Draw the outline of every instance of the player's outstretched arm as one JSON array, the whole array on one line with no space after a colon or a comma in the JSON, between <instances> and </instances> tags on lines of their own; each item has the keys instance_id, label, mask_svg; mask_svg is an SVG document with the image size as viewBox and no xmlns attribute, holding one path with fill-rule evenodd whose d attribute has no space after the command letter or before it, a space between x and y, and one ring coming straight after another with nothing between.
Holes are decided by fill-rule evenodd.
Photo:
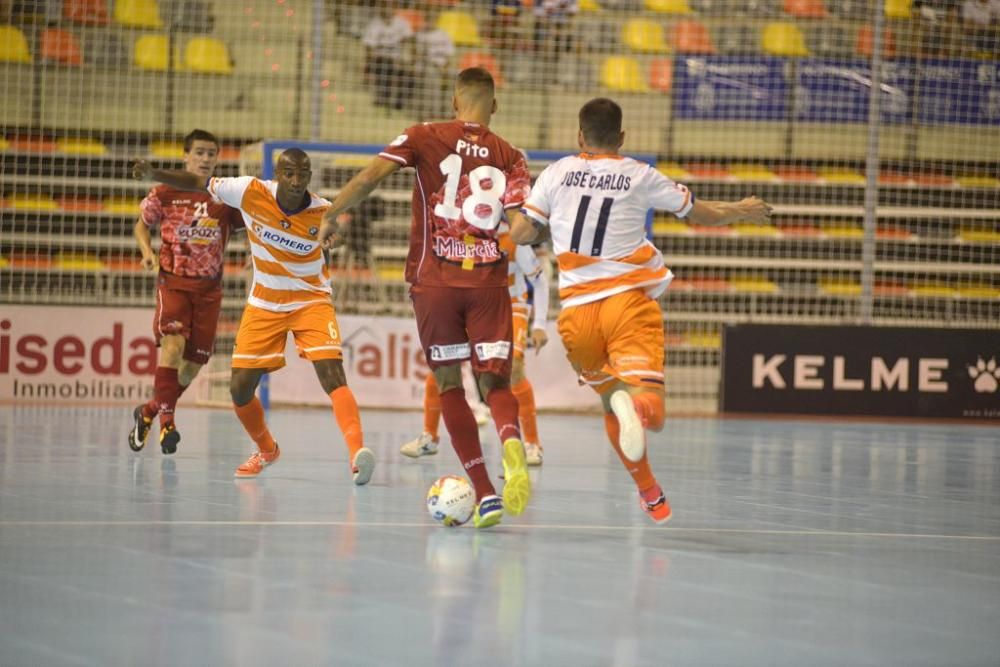
<instances>
[{"instance_id":1,"label":"player's outstretched arm","mask_svg":"<svg viewBox=\"0 0 1000 667\"><path fill-rule=\"evenodd\" d=\"M147 226L141 216L134 225L133 235L136 240L140 250L141 256L140 264L145 271L153 271L157 268L156 256L152 249L151 240L151 235Z\"/></svg>"},{"instance_id":2,"label":"player's outstretched arm","mask_svg":"<svg viewBox=\"0 0 1000 667\"><path fill-rule=\"evenodd\" d=\"M770 205L754 195L737 202L728 202L701 200L696 200L689 213L685 216L686 220L697 225L718 226L741 222L760 224L767 223L770 219L772 209Z\"/></svg>"},{"instance_id":3,"label":"player's outstretched arm","mask_svg":"<svg viewBox=\"0 0 1000 667\"><path fill-rule=\"evenodd\" d=\"M184 170L167 170L155 169L147 161L140 159L134 162L132 166L132 177L137 180L154 180L179 190L198 192L207 192L207 181L202 177Z\"/></svg>"},{"instance_id":4,"label":"player's outstretched arm","mask_svg":"<svg viewBox=\"0 0 1000 667\"><path fill-rule=\"evenodd\" d=\"M521 245L534 244L542 242L549 238L549 229L547 225L537 224L519 211L511 209L507 211L508 220L510 221L510 234L511 238L516 244Z\"/></svg>"},{"instance_id":5,"label":"player's outstretched arm","mask_svg":"<svg viewBox=\"0 0 1000 667\"><path fill-rule=\"evenodd\" d=\"M337 219L340 215L362 201L386 178L401 167L398 163L377 156L360 172L353 177L340 191L332 203L331 207L324 213L322 226L318 238L321 245L328 248L334 247L343 241L340 226Z\"/></svg>"}]
</instances>

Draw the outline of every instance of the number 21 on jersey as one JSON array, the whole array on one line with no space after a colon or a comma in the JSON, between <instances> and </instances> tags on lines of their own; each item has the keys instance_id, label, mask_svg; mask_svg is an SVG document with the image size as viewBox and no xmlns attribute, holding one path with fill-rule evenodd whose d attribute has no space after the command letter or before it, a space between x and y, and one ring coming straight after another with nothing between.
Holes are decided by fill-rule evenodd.
<instances>
[{"instance_id":1,"label":"number 21 on jersey","mask_svg":"<svg viewBox=\"0 0 1000 667\"><path fill-rule=\"evenodd\" d=\"M501 198L506 190L507 179L503 172L490 165L482 165L471 170L468 174L469 182L472 193L462 203L460 209L457 205L458 190L462 171L462 158L456 154L451 154L439 163L440 172L446 176L443 201L435 206L434 214L442 218L453 220L461 218L474 227L487 231L495 229L503 213ZM489 215L482 215L479 209L484 206L489 207ZM481 183L486 180L490 181L489 188L483 189Z\"/></svg>"}]
</instances>

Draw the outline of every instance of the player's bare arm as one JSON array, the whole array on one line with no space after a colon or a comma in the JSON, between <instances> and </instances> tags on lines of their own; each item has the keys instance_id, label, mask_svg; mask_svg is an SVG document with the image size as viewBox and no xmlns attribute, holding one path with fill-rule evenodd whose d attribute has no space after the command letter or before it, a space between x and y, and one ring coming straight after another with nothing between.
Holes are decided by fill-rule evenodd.
<instances>
[{"instance_id":1,"label":"player's bare arm","mask_svg":"<svg viewBox=\"0 0 1000 667\"><path fill-rule=\"evenodd\" d=\"M510 235L513 241L519 245L524 245L540 243L548 239L550 235L549 226L537 223L521 213L520 211L512 209L507 212L508 218L510 222Z\"/></svg>"},{"instance_id":2,"label":"player's bare arm","mask_svg":"<svg viewBox=\"0 0 1000 667\"><path fill-rule=\"evenodd\" d=\"M157 267L157 259L151 244L151 235L147 226L141 217L136 222L133 230L133 234L139 247L141 255L140 266L147 271L154 271Z\"/></svg>"},{"instance_id":3,"label":"player's bare arm","mask_svg":"<svg viewBox=\"0 0 1000 667\"><path fill-rule=\"evenodd\" d=\"M154 168L145 160L139 159L132 164L132 177L136 180L154 180L180 190L196 192L207 192L207 180L204 176L185 170L163 170Z\"/></svg>"},{"instance_id":4,"label":"player's bare arm","mask_svg":"<svg viewBox=\"0 0 1000 667\"><path fill-rule=\"evenodd\" d=\"M696 225L719 226L740 222L763 224L769 222L772 210L769 204L754 195L737 202L729 202L696 200L690 212L685 216L686 220Z\"/></svg>"},{"instance_id":5,"label":"player's bare arm","mask_svg":"<svg viewBox=\"0 0 1000 667\"><path fill-rule=\"evenodd\" d=\"M401 167L398 163L377 156L362 171L357 174L343 187L334 200L331 207L325 212L321 229L318 236L320 244L327 248L335 247L343 242L342 231L337 219L342 213L352 208L366 198L386 178Z\"/></svg>"}]
</instances>

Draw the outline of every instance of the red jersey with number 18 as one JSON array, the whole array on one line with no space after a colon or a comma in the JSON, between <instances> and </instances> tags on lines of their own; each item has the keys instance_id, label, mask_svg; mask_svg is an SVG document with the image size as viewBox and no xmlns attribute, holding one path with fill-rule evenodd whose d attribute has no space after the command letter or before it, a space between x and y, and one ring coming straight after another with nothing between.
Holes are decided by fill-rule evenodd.
<instances>
[{"instance_id":1,"label":"red jersey with number 18","mask_svg":"<svg viewBox=\"0 0 1000 667\"><path fill-rule=\"evenodd\" d=\"M505 209L521 207L530 192L530 176L523 155L503 139L484 126L459 120L437 123L426 123L409 128L380 153L381 157L416 169L416 182L413 188L411 233L405 276L412 285L463 287L507 286L508 277L507 256L499 249L497 228Z\"/></svg>"}]
</instances>

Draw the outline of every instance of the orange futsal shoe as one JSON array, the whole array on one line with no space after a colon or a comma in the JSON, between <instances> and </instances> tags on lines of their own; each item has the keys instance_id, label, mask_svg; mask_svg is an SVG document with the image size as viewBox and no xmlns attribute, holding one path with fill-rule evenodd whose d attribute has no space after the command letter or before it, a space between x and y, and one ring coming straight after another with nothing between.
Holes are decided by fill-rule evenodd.
<instances>
[{"instance_id":1,"label":"orange futsal shoe","mask_svg":"<svg viewBox=\"0 0 1000 667\"><path fill-rule=\"evenodd\" d=\"M640 508L655 522L659 524L666 523L672 516L672 511L670 506L662 491L661 487L657 484L650 488L639 492Z\"/></svg>"},{"instance_id":2,"label":"orange futsal shoe","mask_svg":"<svg viewBox=\"0 0 1000 667\"><path fill-rule=\"evenodd\" d=\"M262 472L264 468L274 463L280 457L280 449L276 442L274 451L270 453L266 453L259 451L254 452L246 462L237 468L234 476L237 478L255 478Z\"/></svg>"}]
</instances>

